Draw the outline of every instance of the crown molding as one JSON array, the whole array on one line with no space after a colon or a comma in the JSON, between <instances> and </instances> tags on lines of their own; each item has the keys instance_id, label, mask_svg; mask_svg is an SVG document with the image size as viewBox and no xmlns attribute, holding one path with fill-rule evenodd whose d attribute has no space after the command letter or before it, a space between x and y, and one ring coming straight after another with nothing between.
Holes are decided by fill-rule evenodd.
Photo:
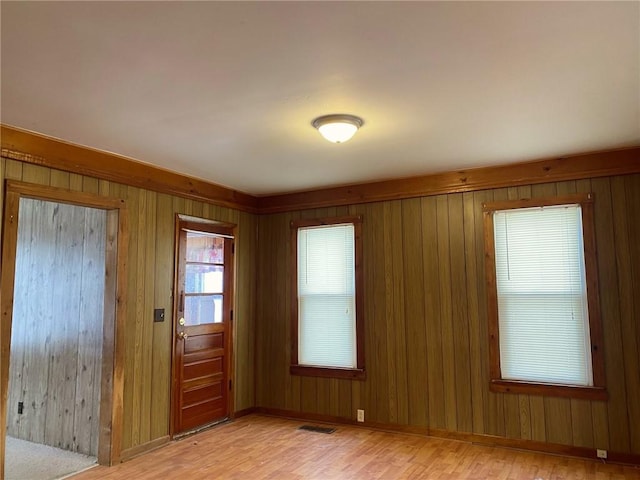
<instances>
[{"instance_id":1,"label":"crown molding","mask_svg":"<svg viewBox=\"0 0 640 480\"><path fill-rule=\"evenodd\" d=\"M1 124L2 156L30 163L98 178L252 213L269 214L307 209L339 206L461 192L617 175L640 173L640 146L496 166L373 182L258 197L164 169L126 157L85 147L14 127Z\"/></svg>"},{"instance_id":2,"label":"crown molding","mask_svg":"<svg viewBox=\"0 0 640 480\"><path fill-rule=\"evenodd\" d=\"M95 177L106 180L208 203L254 213L257 213L257 197L199 179L174 172L126 157L82 146L11 126L1 124L1 138L2 156L42 166Z\"/></svg>"},{"instance_id":3,"label":"crown molding","mask_svg":"<svg viewBox=\"0 0 640 480\"><path fill-rule=\"evenodd\" d=\"M617 175L640 173L640 146L628 148L576 155L536 161L448 172L414 177L350 185L284 194L258 197L258 211L263 214L315 208L330 207L450 193L456 193L498 188Z\"/></svg>"}]
</instances>

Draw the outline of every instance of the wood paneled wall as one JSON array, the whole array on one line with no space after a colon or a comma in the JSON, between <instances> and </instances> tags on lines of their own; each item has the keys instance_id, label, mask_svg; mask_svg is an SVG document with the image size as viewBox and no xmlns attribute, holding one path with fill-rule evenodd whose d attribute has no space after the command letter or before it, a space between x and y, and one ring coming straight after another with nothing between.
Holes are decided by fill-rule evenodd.
<instances>
[{"instance_id":1,"label":"wood paneled wall","mask_svg":"<svg viewBox=\"0 0 640 480\"><path fill-rule=\"evenodd\" d=\"M21 200L17 250L7 423L9 436L96 456L98 441L105 273L106 211L25 198ZM24 404L23 413L18 413L18 401Z\"/></svg>"},{"instance_id":2,"label":"wood paneled wall","mask_svg":"<svg viewBox=\"0 0 640 480\"><path fill-rule=\"evenodd\" d=\"M640 341L640 236L640 175L607 177L308 210L261 216L99 179L3 158L0 167L0 199L5 178L126 199L130 222L125 359L124 426L123 449L129 449L169 434L171 322L153 323L153 308L164 308L170 317L172 302L174 218L179 213L238 224L234 347L235 363L235 410L256 406L355 419L355 409L364 408L367 421L493 435L640 454ZM610 399L605 402L495 393L488 389L488 344L481 203L487 201L594 191L601 305L604 326L606 374ZM289 376L289 223L291 219L363 214L365 289L365 340L367 380L358 381Z\"/></svg>"},{"instance_id":3,"label":"wood paneled wall","mask_svg":"<svg viewBox=\"0 0 640 480\"><path fill-rule=\"evenodd\" d=\"M640 175L628 175L425 197L269 215L259 217L258 297L256 379L256 403L259 407L341 417L355 421L356 409L365 409L366 421L490 435L604 449L617 452L640 454L640 294ZM487 201L539 197L577 192L594 192L600 292L604 332L608 401L595 401L490 392L487 316L484 268L482 203ZM289 222L294 219L345 215L363 214L366 380L362 381L293 376L289 374L289 297L290 293Z\"/></svg>"},{"instance_id":4,"label":"wood paneled wall","mask_svg":"<svg viewBox=\"0 0 640 480\"><path fill-rule=\"evenodd\" d=\"M123 449L128 449L168 435L169 427L171 341L171 324L175 217L177 213L237 224L236 255L236 292L234 346L236 381L234 385L235 411L254 406L254 347L255 277L257 249L256 217L252 214L134 187L9 159L1 158L0 184L11 179L126 199L130 226L127 290L127 308L125 340L125 376ZM153 308L165 308L166 320L161 323L153 323Z\"/></svg>"}]
</instances>

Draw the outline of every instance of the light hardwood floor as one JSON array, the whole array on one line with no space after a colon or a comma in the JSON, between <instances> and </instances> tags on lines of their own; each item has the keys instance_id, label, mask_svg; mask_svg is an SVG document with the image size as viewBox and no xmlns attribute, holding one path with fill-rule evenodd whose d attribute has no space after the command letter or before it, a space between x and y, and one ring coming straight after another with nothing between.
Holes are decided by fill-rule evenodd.
<instances>
[{"instance_id":1,"label":"light hardwood floor","mask_svg":"<svg viewBox=\"0 0 640 480\"><path fill-rule=\"evenodd\" d=\"M640 468L606 464L591 460L585 460L499 448L483 447L464 442L372 430L366 428L338 425L333 435L297 430L303 422L259 415L251 415L182 440L119 465L109 468L100 466L72 477L73 480L116 479L249 479L253 480L264 479L412 479L589 480L640 479Z\"/></svg>"}]
</instances>

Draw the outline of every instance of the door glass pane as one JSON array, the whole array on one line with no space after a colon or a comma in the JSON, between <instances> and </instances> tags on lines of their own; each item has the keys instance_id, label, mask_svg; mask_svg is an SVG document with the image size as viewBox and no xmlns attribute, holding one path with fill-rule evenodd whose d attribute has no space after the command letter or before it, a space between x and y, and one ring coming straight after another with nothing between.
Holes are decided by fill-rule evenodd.
<instances>
[{"instance_id":1,"label":"door glass pane","mask_svg":"<svg viewBox=\"0 0 640 480\"><path fill-rule=\"evenodd\" d=\"M186 264L185 293L223 293L223 277L224 267L215 265Z\"/></svg>"},{"instance_id":2,"label":"door glass pane","mask_svg":"<svg viewBox=\"0 0 640 480\"><path fill-rule=\"evenodd\" d=\"M187 262L217 263L222 264L224 259L224 237L216 237L209 235L192 232L187 232L187 253L186 258Z\"/></svg>"},{"instance_id":3,"label":"door glass pane","mask_svg":"<svg viewBox=\"0 0 640 480\"><path fill-rule=\"evenodd\" d=\"M184 317L186 326L191 326L212 323L221 323L223 320L222 316L223 300L223 295L201 295L197 296L185 296L185 303Z\"/></svg>"}]
</instances>

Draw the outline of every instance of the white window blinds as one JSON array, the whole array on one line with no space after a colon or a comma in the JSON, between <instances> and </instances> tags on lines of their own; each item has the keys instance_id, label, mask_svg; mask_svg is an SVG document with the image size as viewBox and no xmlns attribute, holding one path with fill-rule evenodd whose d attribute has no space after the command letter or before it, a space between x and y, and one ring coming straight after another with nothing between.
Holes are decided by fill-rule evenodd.
<instances>
[{"instance_id":1,"label":"white window blinds","mask_svg":"<svg viewBox=\"0 0 640 480\"><path fill-rule=\"evenodd\" d=\"M354 224L340 224L336 225L299 228L298 233L298 361L299 365L331 367L356 368L355 280Z\"/></svg>"},{"instance_id":2,"label":"white window blinds","mask_svg":"<svg viewBox=\"0 0 640 480\"><path fill-rule=\"evenodd\" d=\"M498 298L501 373L503 379L592 386L593 382L585 274L581 214L580 205L561 205L554 206L495 211L494 218L497 294Z\"/></svg>"}]
</instances>

